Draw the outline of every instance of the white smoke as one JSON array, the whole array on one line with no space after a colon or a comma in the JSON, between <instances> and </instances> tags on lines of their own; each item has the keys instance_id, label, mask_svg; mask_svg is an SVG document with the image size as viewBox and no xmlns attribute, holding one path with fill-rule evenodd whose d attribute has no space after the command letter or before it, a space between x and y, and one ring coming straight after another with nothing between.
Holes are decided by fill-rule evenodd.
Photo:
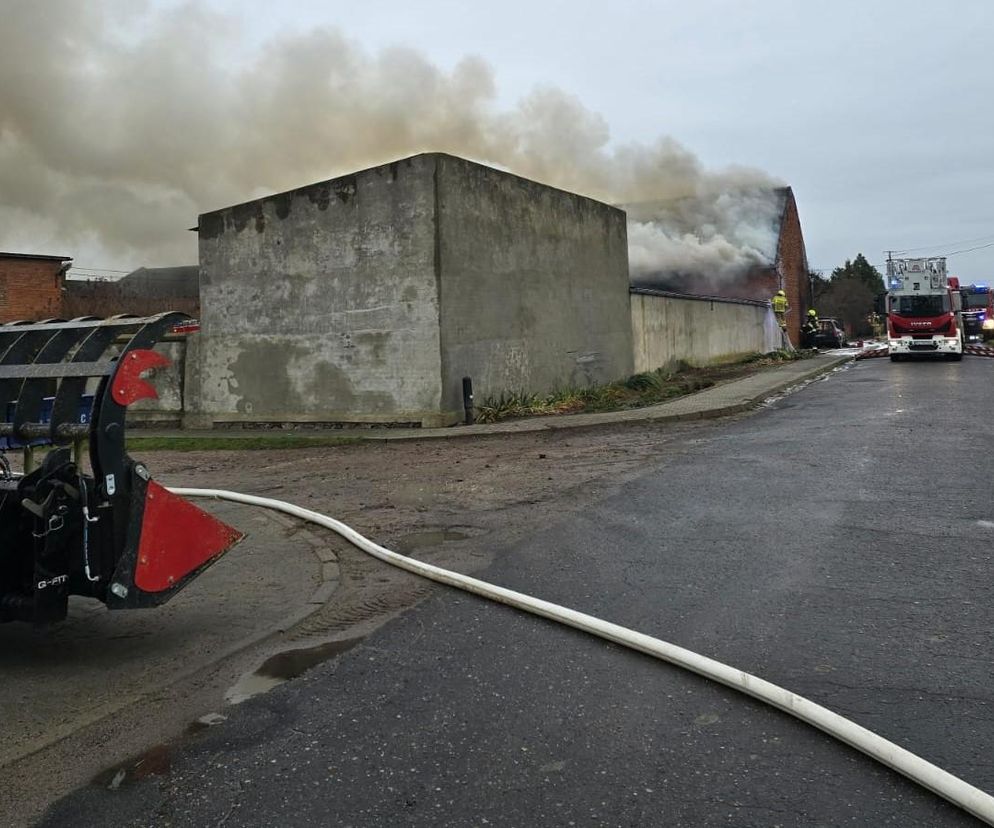
<instances>
[{"instance_id":1,"label":"white smoke","mask_svg":"<svg viewBox=\"0 0 994 828\"><path fill-rule=\"evenodd\" d=\"M606 121L561 90L541 86L508 111L497 107L493 69L471 57L445 72L419 53L402 47L371 54L337 30L325 28L272 38L254 59L236 65L225 60L237 43L237 24L195 2L163 12L129 0L6 0L0 35L0 249L70 255L91 266L171 265L196 261L196 237L187 231L200 213L424 151L448 152L498 166L539 181L610 202L671 202L654 215L651 233L633 224L633 257L646 272L679 264L706 272L725 273L736 258L748 260L769 247L766 226L750 226L749 208L770 195L776 183L760 171L707 171L689 150L667 136L652 144L613 147Z\"/></svg>"},{"instance_id":2,"label":"white smoke","mask_svg":"<svg viewBox=\"0 0 994 828\"><path fill-rule=\"evenodd\" d=\"M777 254L778 232L785 194L783 190L747 180L731 180L727 173L724 179L716 175L708 183L710 187L720 182L724 188L678 199L653 201L627 205L630 268L634 282L650 283L664 281L671 274L704 276L713 284L735 278L752 267L773 265Z\"/></svg>"}]
</instances>

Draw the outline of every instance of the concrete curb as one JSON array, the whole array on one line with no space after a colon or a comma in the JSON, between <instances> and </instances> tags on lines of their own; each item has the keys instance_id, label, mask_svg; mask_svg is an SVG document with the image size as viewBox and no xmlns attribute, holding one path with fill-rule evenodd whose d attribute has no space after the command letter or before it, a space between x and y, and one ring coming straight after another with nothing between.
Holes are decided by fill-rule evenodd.
<instances>
[{"instance_id":1,"label":"concrete curb","mask_svg":"<svg viewBox=\"0 0 994 828\"><path fill-rule=\"evenodd\" d=\"M766 388L763 392L755 394L740 402L719 408L689 414L653 416L646 419L654 421L662 421L669 420L674 421L719 418L725 416L729 416L751 410L760 405L769 398L777 396L795 387L809 382L832 371L840 365L853 361L853 356L834 357L832 362L822 364L805 373L788 380Z\"/></svg>"},{"instance_id":2,"label":"concrete curb","mask_svg":"<svg viewBox=\"0 0 994 828\"><path fill-rule=\"evenodd\" d=\"M674 400L643 408L593 414L565 415L533 418L501 423L433 429L416 429L385 433L370 433L358 435L362 440L385 442L432 439L445 439L590 428L627 423L681 421L718 418L745 412L754 408L769 398L831 371L840 365L853 361L853 355L816 357L818 363L807 370L782 379L779 368L728 382ZM772 382L763 384L753 392L725 405L711 406L700 404L708 393L721 389L723 394L734 393L735 386L767 376ZM690 410L673 411L676 406Z\"/></svg>"}]
</instances>

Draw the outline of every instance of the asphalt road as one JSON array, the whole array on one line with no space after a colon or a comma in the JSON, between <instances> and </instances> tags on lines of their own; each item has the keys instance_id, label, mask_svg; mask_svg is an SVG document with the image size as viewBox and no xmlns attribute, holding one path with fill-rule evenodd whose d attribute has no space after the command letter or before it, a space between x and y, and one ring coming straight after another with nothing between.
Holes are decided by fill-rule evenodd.
<instances>
[{"instance_id":1,"label":"asphalt road","mask_svg":"<svg viewBox=\"0 0 994 828\"><path fill-rule=\"evenodd\" d=\"M961 363L861 362L743 419L700 425L682 448L577 512L564 497L560 519L527 541L502 546L499 534L486 537L496 560L480 577L562 603L680 644L788 687L888 737L988 791L994 791L994 651L990 638L994 623L994 507L990 495L994 360L968 359ZM439 587L428 599L358 645L293 681L230 710L229 720L148 756L114 791L105 778L52 806L46 825L314 825L363 826L520 825L950 826L976 823L943 801L812 728L708 681L540 620Z\"/></svg>"}]
</instances>

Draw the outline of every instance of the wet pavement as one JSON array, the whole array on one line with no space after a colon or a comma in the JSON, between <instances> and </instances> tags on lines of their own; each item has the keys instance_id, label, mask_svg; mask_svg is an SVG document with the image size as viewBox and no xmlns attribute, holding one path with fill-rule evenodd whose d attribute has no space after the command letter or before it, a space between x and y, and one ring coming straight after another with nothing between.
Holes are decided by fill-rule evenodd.
<instances>
[{"instance_id":1,"label":"wet pavement","mask_svg":"<svg viewBox=\"0 0 994 828\"><path fill-rule=\"evenodd\" d=\"M172 696L175 687L291 624L301 613L317 609L308 602L322 581L322 567L313 545L302 537L292 537L292 526L248 507L216 503L205 507L249 535L162 608L112 612L95 600L72 598L68 619L56 625L41 628L19 623L0 624L0 708L3 712L3 741L0 745L0 768L7 783L0 787L0 813L11 817L35 797L42 796L53 787L79 784L104 764L141 747L155 731L161 701ZM68 763L61 747L74 739L103 745L99 753L85 751ZM105 743L107 722L143 722L141 731L130 730ZM31 779L30 791L13 783L22 776Z\"/></svg>"},{"instance_id":2,"label":"wet pavement","mask_svg":"<svg viewBox=\"0 0 994 828\"><path fill-rule=\"evenodd\" d=\"M640 474L581 502L564 492L556 520L522 540L495 531L485 538L496 559L478 577L559 602L680 644L785 686L861 723L988 791L994 790L994 691L992 687L994 608L994 514L987 463L977 449L993 443L994 360L954 363L868 361L849 366L736 421L700 425L674 452L645 463ZM228 710L226 720L155 751L125 785L106 775L51 808L44 825L656 825L862 825L945 826L977 824L938 798L816 731L723 687L566 629L451 590L434 589L420 605L297 678Z\"/></svg>"}]
</instances>

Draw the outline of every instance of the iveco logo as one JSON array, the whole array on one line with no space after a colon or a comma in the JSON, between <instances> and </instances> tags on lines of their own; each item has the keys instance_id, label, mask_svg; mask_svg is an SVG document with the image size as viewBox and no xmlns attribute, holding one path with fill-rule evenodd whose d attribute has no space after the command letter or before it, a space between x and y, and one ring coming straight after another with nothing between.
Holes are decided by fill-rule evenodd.
<instances>
[{"instance_id":1,"label":"iveco logo","mask_svg":"<svg viewBox=\"0 0 994 828\"><path fill-rule=\"evenodd\" d=\"M910 323L912 326L925 327L930 327L932 323L924 321L913 321Z\"/></svg>"}]
</instances>

